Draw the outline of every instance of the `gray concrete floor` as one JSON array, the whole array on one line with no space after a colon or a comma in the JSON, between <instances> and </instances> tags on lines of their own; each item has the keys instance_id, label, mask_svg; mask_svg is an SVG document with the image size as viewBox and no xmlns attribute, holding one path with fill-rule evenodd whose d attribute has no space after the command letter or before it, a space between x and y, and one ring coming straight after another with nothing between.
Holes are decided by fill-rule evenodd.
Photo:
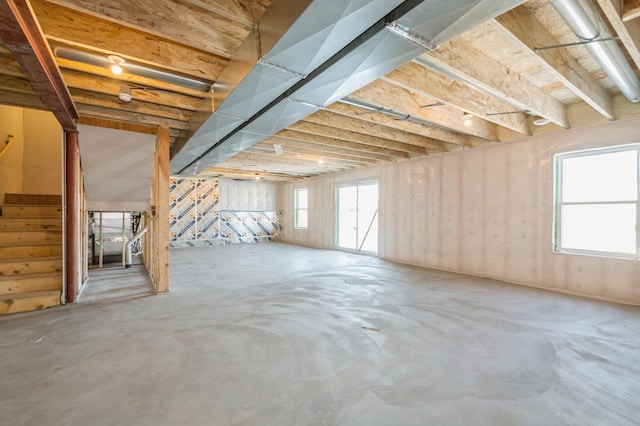
<instances>
[{"instance_id":1,"label":"gray concrete floor","mask_svg":"<svg viewBox=\"0 0 640 426\"><path fill-rule=\"evenodd\" d=\"M152 296L144 269L94 271L79 305L0 318L0 423L4 425L570 425L640 425L640 309L621 306L502 284L497 282L393 264L365 256L266 243L253 245L176 249L171 252L171 295Z\"/></svg>"}]
</instances>

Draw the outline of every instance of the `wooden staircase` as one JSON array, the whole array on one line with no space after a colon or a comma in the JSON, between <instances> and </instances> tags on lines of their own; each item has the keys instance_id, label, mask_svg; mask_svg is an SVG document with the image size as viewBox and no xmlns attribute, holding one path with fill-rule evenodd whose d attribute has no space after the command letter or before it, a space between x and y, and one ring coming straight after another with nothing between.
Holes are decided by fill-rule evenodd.
<instances>
[{"instance_id":1,"label":"wooden staircase","mask_svg":"<svg viewBox=\"0 0 640 426\"><path fill-rule=\"evenodd\" d=\"M60 305L62 286L62 202L60 196L25 194L5 194L5 204L0 206L0 314L5 314L35 310Z\"/></svg>"}]
</instances>

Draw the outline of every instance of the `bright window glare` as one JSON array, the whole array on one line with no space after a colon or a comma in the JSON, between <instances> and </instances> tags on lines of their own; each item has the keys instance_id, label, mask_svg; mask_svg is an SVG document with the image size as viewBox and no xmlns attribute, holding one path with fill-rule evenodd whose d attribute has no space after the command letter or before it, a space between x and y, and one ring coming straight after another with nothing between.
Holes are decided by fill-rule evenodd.
<instances>
[{"instance_id":1,"label":"bright window glare","mask_svg":"<svg viewBox=\"0 0 640 426\"><path fill-rule=\"evenodd\" d=\"M556 174L558 193L556 201L556 250L572 253L626 257L640 259L638 228L640 219L639 178L640 146L637 144L596 151L570 153L557 156Z\"/></svg>"},{"instance_id":2,"label":"bright window glare","mask_svg":"<svg viewBox=\"0 0 640 426\"><path fill-rule=\"evenodd\" d=\"M635 232L636 214L636 206L632 204L599 205L567 205L562 207L563 224L562 229L562 242L564 248L619 253L634 254L636 250Z\"/></svg>"},{"instance_id":3,"label":"bright window glare","mask_svg":"<svg viewBox=\"0 0 640 426\"><path fill-rule=\"evenodd\" d=\"M567 158L563 160L563 186L562 190L563 202L623 201L635 201L638 195L637 168L637 151L628 151L605 154Z\"/></svg>"}]
</instances>

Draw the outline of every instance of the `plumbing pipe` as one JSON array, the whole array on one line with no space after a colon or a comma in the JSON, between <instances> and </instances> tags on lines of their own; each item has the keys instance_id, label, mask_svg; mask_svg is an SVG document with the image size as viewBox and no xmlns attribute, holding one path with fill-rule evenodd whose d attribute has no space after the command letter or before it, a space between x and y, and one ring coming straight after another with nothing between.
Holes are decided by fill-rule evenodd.
<instances>
[{"instance_id":1,"label":"plumbing pipe","mask_svg":"<svg viewBox=\"0 0 640 426\"><path fill-rule=\"evenodd\" d=\"M613 38L607 26L596 10L591 0L549 0L550 3L580 40L587 42L585 46L626 98L631 102L640 102L640 82L615 40L599 41L599 40Z\"/></svg>"},{"instance_id":2,"label":"plumbing pipe","mask_svg":"<svg viewBox=\"0 0 640 426\"><path fill-rule=\"evenodd\" d=\"M147 227L144 228L130 240L126 243L125 256L125 268L129 268L132 266L131 249L132 245L138 240L148 231Z\"/></svg>"}]
</instances>

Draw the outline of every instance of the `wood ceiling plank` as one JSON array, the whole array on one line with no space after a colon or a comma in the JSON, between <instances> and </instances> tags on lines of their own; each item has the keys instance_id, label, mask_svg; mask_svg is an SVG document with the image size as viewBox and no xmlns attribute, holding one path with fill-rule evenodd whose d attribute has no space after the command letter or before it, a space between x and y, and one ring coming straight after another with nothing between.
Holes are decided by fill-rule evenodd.
<instances>
[{"instance_id":1,"label":"wood ceiling plank","mask_svg":"<svg viewBox=\"0 0 640 426\"><path fill-rule=\"evenodd\" d=\"M4 105L41 110L48 110L48 108L40 99L37 94L25 93L6 90L4 88L0 88L0 104Z\"/></svg>"},{"instance_id":2,"label":"wood ceiling plank","mask_svg":"<svg viewBox=\"0 0 640 426\"><path fill-rule=\"evenodd\" d=\"M360 167L378 164L376 163L367 163L331 158L313 153L302 152L303 150L296 152L289 150L289 152L277 157L259 149L259 147L253 146L242 153L251 156L246 158L258 159L277 163L299 165L309 165L320 168L324 168L341 169L345 167Z\"/></svg>"},{"instance_id":3,"label":"wood ceiling plank","mask_svg":"<svg viewBox=\"0 0 640 426\"><path fill-rule=\"evenodd\" d=\"M640 42L640 21L635 21L623 22L621 17L622 11L622 5L620 1L606 0L596 0L598 4L608 20L635 64L636 68L640 68L640 50L638 46Z\"/></svg>"},{"instance_id":4,"label":"wood ceiling plank","mask_svg":"<svg viewBox=\"0 0 640 426\"><path fill-rule=\"evenodd\" d=\"M78 111L81 117L86 117L104 119L126 123L141 124L145 125L158 126L167 125L171 128L186 130L188 127L188 122L179 121L131 111L121 110L100 106L92 103L79 103L77 105Z\"/></svg>"},{"instance_id":5,"label":"wood ceiling plank","mask_svg":"<svg viewBox=\"0 0 640 426\"><path fill-rule=\"evenodd\" d=\"M288 139L295 141L302 141L320 144L327 146L333 146L351 149L355 151L360 151L377 153L403 159L409 159L410 157L408 153L401 151L391 149L384 147L365 145L355 142L346 141L320 135L309 133L296 131L289 129L284 129L274 135L274 137Z\"/></svg>"},{"instance_id":6,"label":"wood ceiling plank","mask_svg":"<svg viewBox=\"0 0 640 426\"><path fill-rule=\"evenodd\" d=\"M76 103L93 105L105 108L113 109L116 114L121 111L131 112L158 117L158 119L167 119L173 121L188 122L191 116L191 111L159 105L137 100L133 100L127 103L120 101L116 95L109 95L72 88L71 93Z\"/></svg>"},{"instance_id":7,"label":"wood ceiling plank","mask_svg":"<svg viewBox=\"0 0 640 426\"><path fill-rule=\"evenodd\" d=\"M64 70L72 70L88 74L117 80L125 84L155 88L182 94L189 96L203 99L207 97L208 93L193 89L148 78L136 76L125 72L118 76L114 76L110 70L96 66L88 65L64 59L57 58L57 62L64 75Z\"/></svg>"},{"instance_id":8,"label":"wood ceiling plank","mask_svg":"<svg viewBox=\"0 0 640 426\"><path fill-rule=\"evenodd\" d=\"M384 159L372 159L368 157L337 153L338 148L334 148L334 150L327 148L323 149L317 145L309 144L302 146L303 143L297 143L287 140L278 140L283 148L285 154L300 154L312 156L317 160L321 159L334 160L346 162L354 162L360 164L367 164L371 165L379 163L381 161L391 161L391 157L387 157ZM273 146L271 142L264 141L253 146L259 148L267 149ZM310 145L314 148L309 148Z\"/></svg>"},{"instance_id":9,"label":"wood ceiling plank","mask_svg":"<svg viewBox=\"0 0 640 426\"><path fill-rule=\"evenodd\" d=\"M217 166L215 166L200 173L198 176L226 177L231 178L240 178L250 180L255 180L255 172L250 172L245 170L233 168ZM261 180L286 181L294 180L303 178L308 176L299 176L265 172L259 173Z\"/></svg>"},{"instance_id":10,"label":"wood ceiling plank","mask_svg":"<svg viewBox=\"0 0 640 426\"><path fill-rule=\"evenodd\" d=\"M434 100L400 87L382 79L379 79L353 93L353 96L375 104L381 104L392 109L405 112L440 127L444 127L450 130L479 137L491 141L498 142L497 125L477 119L470 127L465 127L463 123L462 112L457 109L445 105L431 108L421 108L421 105L431 104Z\"/></svg>"},{"instance_id":11,"label":"wood ceiling plank","mask_svg":"<svg viewBox=\"0 0 640 426\"><path fill-rule=\"evenodd\" d=\"M327 137L349 142L353 142L361 144L390 149L402 152L411 153L422 155L428 155L427 149L417 146L388 140L373 136L314 123L305 121L300 121L288 127L288 129L300 132Z\"/></svg>"},{"instance_id":12,"label":"wood ceiling plank","mask_svg":"<svg viewBox=\"0 0 640 426\"><path fill-rule=\"evenodd\" d=\"M115 79L93 75L73 70L63 70L63 77L68 87L73 88L96 92L117 97L121 86L129 87L133 99L166 106L178 106L182 109L193 111L197 110L202 107L202 99L181 94L165 90L127 84Z\"/></svg>"},{"instance_id":13,"label":"wood ceiling plank","mask_svg":"<svg viewBox=\"0 0 640 426\"><path fill-rule=\"evenodd\" d=\"M241 152L224 161L228 164L237 164L249 169L256 170L284 171L301 173L306 174L313 173L336 172L346 170L354 166L332 167L327 167L323 165L319 165L316 161L300 159L287 161L281 160L276 160L272 158L253 153Z\"/></svg>"},{"instance_id":14,"label":"wood ceiling plank","mask_svg":"<svg viewBox=\"0 0 640 426\"><path fill-rule=\"evenodd\" d=\"M477 117L525 135L530 134L526 115L521 113L494 115L490 114L509 112L514 111L514 107L488 95L476 89L442 74L440 74L414 62L410 62L386 75L383 79L410 91L421 94L457 108L463 113L471 113Z\"/></svg>"},{"instance_id":15,"label":"wood ceiling plank","mask_svg":"<svg viewBox=\"0 0 640 426\"><path fill-rule=\"evenodd\" d=\"M366 151L366 146L361 146L361 148L357 150L335 146L336 145L328 145L321 143L287 139L274 136L262 141L264 148L275 143L282 145L285 151L287 147L297 148L301 148L321 153L338 154L355 159L367 158L366 159L382 161L393 161L396 157Z\"/></svg>"},{"instance_id":16,"label":"wood ceiling plank","mask_svg":"<svg viewBox=\"0 0 640 426\"><path fill-rule=\"evenodd\" d=\"M198 78L215 81L228 62L227 57L201 51L132 29L116 25L107 21L39 0L33 0L32 3L40 24L48 39L62 43L68 44L103 53L105 56L112 53L119 55L127 60L149 65Z\"/></svg>"},{"instance_id":17,"label":"wood ceiling plank","mask_svg":"<svg viewBox=\"0 0 640 426\"><path fill-rule=\"evenodd\" d=\"M628 22L640 17L640 0L624 0L622 18L624 22Z\"/></svg>"},{"instance_id":18,"label":"wood ceiling plank","mask_svg":"<svg viewBox=\"0 0 640 426\"><path fill-rule=\"evenodd\" d=\"M101 0L67 0L61 3L90 13L95 17L108 17L111 21L185 45L225 57L230 58L241 42L247 35L251 29L250 25L242 24L227 17L198 7L183 1L159 0L139 0L131 1ZM232 7L236 11L250 9L239 7ZM234 2L225 2L229 4Z\"/></svg>"},{"instance_id":19,"label":"wood ceiling plank","mask_svg":"<svg viewBox=\"0 0 640 426\"><path fill-rule=\"evenodd\" d=\"M26 74L24 72L20 67L20 66L10 55L4 54L0 54L0 74L9 76L27 78Z\"/></svg>"},{"instance_id":20,"label":"wood ceiling plank","mask_svg":"<svg viewBox=\"0 0 640 426\"><path fill-rule=\"evenodd\" d=\"M38 92L33 86L31 82L26 78L16 77L8 75L0 75L0 89L5 91L18 93L27 94L38 96Z\"/></svg>"},{"instance_id":21,"label":"wood ceiling plank","mask_svg":"<svg viewBox=\"0 0 640 426\"><path fill-rule=\"evenodd\" d=\"M342 102L336 102L325 108L330 112L354 118L365 123L376 124L413 134L429 137L450 144L448 148L451 150L460 149L464 146L474 146L473 137L469 135L458 133L453 131L429 126L407 120L403 120L395 118L386 114L372 111Z\"/></svg>"},{"instance_id":22,"label":"wood ceiling plank","mask_svg":"<svg viewBox=\"0 0 640 426\"><path fill-rule=\"evenodd\" d=\"M423 55L427 61L460 77L472 81L477 87L481 87L489 94L494 93L508 100L518 109L530 111L536 115L550 119L554 123L562 127L568 128L567 107L522 76L511 70L482 51L462 41L454 39L434 51Z\"/></svg>"},{"instance_id":23,"label":"wood ceiling plank","mask_svg":"<svg viewBox=\"0 0 640 426\"><path fill-rule=\"evenodd\" d=\"M347 116L338 114L325 110L320 110L304 119L305 121L337 128L359 133L367 134L384 139L425 148L432 150L448 152L450 149L450 144L432 138L419 135L360 120Z\"/></svg>"},{"instance_id":24,"label":"wood ceiling plank","mask_svg":"<svg viewBox=\"0 0 640 426\"><path fill-rule=\"evenodd\" d=\"M78 124L82 124L96 127L116 129L117 130L122 130L140 133L155 135L157 134L157 127L153 126L145 126L138 124L125 123L114 121L106 120L104 119L88 118L85 117L78 120Z\"/></svg>"},{"instance_id":25,"label":"wood ceiling plank","mask_svg":"<svg viewBox=\"0 0 640 426\"><path fill-rule=\"evenodd\" d=\"M523 50L536 57L540 58L540 62L548 71L553 72L560 81L596 110L608 119L614 119L611 97L606 91L576 59L564 48L551 49L535 51L536 47L552 46L559 44L558 40L534 17L530 15L526 7L520 6L498 17L492 21L495 27L514 42L520 44Z\"/></svg>"}]
</instances>

